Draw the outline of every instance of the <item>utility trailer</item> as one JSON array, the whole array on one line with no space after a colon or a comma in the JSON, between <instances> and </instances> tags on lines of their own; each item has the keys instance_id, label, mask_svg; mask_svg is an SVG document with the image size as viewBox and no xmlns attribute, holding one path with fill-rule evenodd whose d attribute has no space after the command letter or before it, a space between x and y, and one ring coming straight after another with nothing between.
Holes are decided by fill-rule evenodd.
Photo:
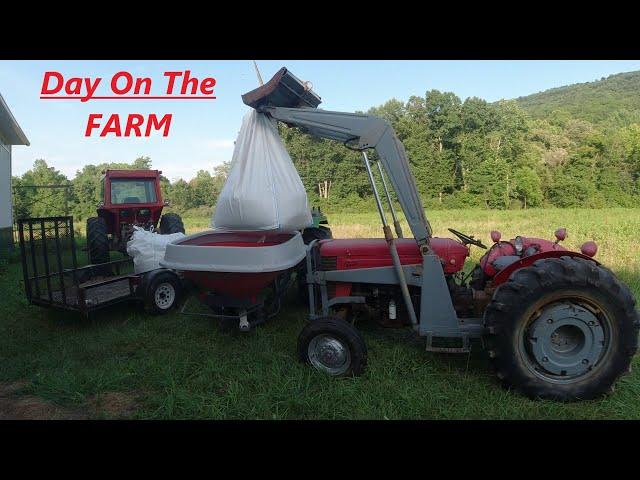
<instances>
[{"instance_id":1,"label":"utility trailer","mask_svg":"<svg viewBox=\"0 0 640 480\"><path fill-rule=\"evenodd\" d=\"M173 306L181 289L176 275L162 268L142 274L136 274L133 270L133 262L130 257L98 264L80 265L75 241L73 219L70 215L51 217L26 218L18 220L18 231L25 292L30 304L62 310L77 312L86 318L94 311L120 303L133 301L144 302L147 309L153 313L162 313Z\"/></svg>"},{"instance_id":2,"label":"utility trailer","mask_svg":"<svg viewBox=\"0 0 640 480\"><path fill-rule=\"evenodd\" d=\"M132 259L128 257L118 260L94 264L82 265L77 253L72 216L28 218L17 220L25 290L29 304L79 313L87 319L93 311L124 302L142 303L146 311L153 314L165 314L184 299L181 314L212 317L221 320L224 327L239 322L246 330L271 318L279 311L282 298L290 281L290 270L298 262L284 258L292 264L278 272L256 274L201 272L185 272L185 262L191 262L201 257L188 250L186 257L178 255L180 272L168 263L169 268L159 268L143 273L134 273ZM216 250L215 241L203 232L182 238L178 243L199 245L202 240L215 245L203 250ZM207 314L187 311L187 297L193 294L213 312ZM257 242L250 233L244 232L242 244ZM169 245L169 259L177 260L171 254L175 249L180 253L181 245ZM218 262L224 261L232 248L217 247L226 251L218 257ZM267 296L258 295L258 290L268 286L270 290ZM203 286L212 282L215 287L215 295ZM293 236L303 246L302 232ZM244 248L242 254L250 257L250 249ZM233 234L218 233L212 236L226 237ZM330 229L321 227L329 231L320 238L330 238ZM326 218L320 215L319 222L326 223ZM270 249L262 246L261 251ZM213 269L213 263L206 268Z\"/></svg>"}]
</instances>

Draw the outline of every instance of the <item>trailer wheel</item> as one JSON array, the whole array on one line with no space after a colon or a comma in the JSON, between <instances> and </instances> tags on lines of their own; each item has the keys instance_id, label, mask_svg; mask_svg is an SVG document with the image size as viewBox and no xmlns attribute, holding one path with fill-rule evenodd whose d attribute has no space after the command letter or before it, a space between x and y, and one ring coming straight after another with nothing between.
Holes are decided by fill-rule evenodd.
<instances>
[{"instance_id":1,"label":"trailer wheel","mask_svg":"<svg viewBox=\"0 0 640 480\"><path fill-rule=\"evenodd\" d=\"M86 230L89 261L92 264L98 264L110 262L109 247L109 243L107 231L107 225L105 219L101 217L91 217L87 219Z\"/></svg>"},{"instance_id":2,"label":"trailer wheel","mask_svg":"<svg viewBox=\"0 0 640 480\"><path fill-rule=\"evenodd\" d=\"M298 353L300 360L311 365L318 370L325 372L333 376L357 376L363 374L367 361L367 349L363 338L356 328L344 320L334 317L324 317L309 322L301 332L298 338Z\"/></svg>"},{"instance_id":3,"label":"trailer wheel","mask_svg":"<svg viewBox=\"0 0 640 480\"><path fill-rule=\"evenodd\" d=\"M630 369L631 360L637 349L640 317L635 309L635 300L627 287L615 277L611 271L588 260L568 257L539 260L531 266L515 271L507 282L498 287L485 313L485 325L488 331L485 342L492 363L504 385L510 387L532 398L544 398L565 401L593 399L611 391L616 380Z\"/></svg>"},{"instance_id":4,"label":"trailer wheel","mask_svg":"<svg viewBox=\"0 0 640 480\"><path fill-rule=\"evenodd\" d=\"M174 213L167 213L162 216L159 225L160 234L164 235L168 234L181 233L185 233L185 228L183 222L181 218L178 214Z\"/></svg>"},{"instance_id":5,"label":"trailer wheel","mask_svg":"<svg viewBox=\"0 0 640 480\"><path fill-rule=\"evenodd\" d=\"M181 290L180 282L174 273L166 271L158 274L152 278L150 283L147 288L145 294L145 307L148 312L154 314L164 314L177 304Z\"/></svg>"}]
</instances>

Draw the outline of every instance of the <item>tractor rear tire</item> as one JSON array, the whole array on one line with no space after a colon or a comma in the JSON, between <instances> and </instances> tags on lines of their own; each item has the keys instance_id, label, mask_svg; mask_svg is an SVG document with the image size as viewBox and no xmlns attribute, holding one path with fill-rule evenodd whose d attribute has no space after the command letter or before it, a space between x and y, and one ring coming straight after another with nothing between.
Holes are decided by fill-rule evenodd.
<instances>
[{"instance_id":1,"label":"tractor rear tire","mask_svg":"<svg viewBox=\"0 0 640 480\"><path fill-rule=\"evenodd\" d=\"M484 341L492 364L505 387L513 388L529 397L567 401L594 399L612 391L617 378L630 371L631 360L637 349L640 317L635 308L635 300L628 287L618 280L610 270L588 259L566 257L537 260L532 266L515 271L508 280L497 288L484 316L486 331Z\"/></svg>"},{"instance_id":2,"label":"tractor rear tire","mask_svg":"<svg viewBox=\"0 0 640 480\"><path fill-rule=\"evenodd\" d=\"M178 214L172 213L167 213L161 217L159 225L160 234L164 235L178 233L185 233L185 230L183 222L181 218Z\"/></svg>"},{"instance_id":3,"label":"tractor rear tire","mask_svg":"<svg viewBox=\"0 0 640 480\"><path fill-rule=\"evenodd\" d=\"M298 355L301 361L310 365L333 376L343 377L348 376L358 376L362 374L366 366L367 360L367 351L365 342L359 331L347 321L334 317L323 317L311 321L303 328L298 338Z\"/></svg>"},{"instance_id":4,"label":"tractor rear tire","mask_svg":"<svg viewBox=\"0 0 640 480\"><path fill-rule=\"evenodd\" d=\"M110 262L109 243L106 220L101 217L92 217L87 219L86 230L89 261L92 264L98 264Z\"/></svg>"}]
</instances>

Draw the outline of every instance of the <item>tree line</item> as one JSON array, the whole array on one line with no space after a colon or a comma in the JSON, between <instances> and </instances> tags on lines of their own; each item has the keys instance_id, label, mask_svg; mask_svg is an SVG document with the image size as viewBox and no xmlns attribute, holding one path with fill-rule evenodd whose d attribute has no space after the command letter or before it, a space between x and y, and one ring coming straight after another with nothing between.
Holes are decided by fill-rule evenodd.
<instances>
[{"instance_id":1,"label":"tree line","mask_svg":"<svg viewBox=\"0 0 640 480\"><path fill-rule=\"evenodd\" d=\"M152 163L150 157L140 157L131 162L92 164L85 165L71 180L53 167L49 166L44 159L37 159L32 168L19 177L13 177L13 191L14 211L16 218L25 217L70 214L79 219L85 219L94 215L101 199L101 176L106 169L152 169ZM221 190L228 172L229 162L216 167L211 171L199 170L194 178L188 181L180 179L172 183L161 174L160 181L163 199L169 200L171 210L182 212L201 207L209 208ZM49 188L55 185L62 187L57 189Z\"/></svg>"},{"instance_id":2,"label":"tree line","mask_svg":"<svg viewBox=\"0 0 640 480\"><path fill-rule=\"evenodd\" d=\"M405 147L419 191L426 206L433 208L452 208L475 207L501 209L551 206L572 207L638 206L640 198L640 123L621 124L617 121L594 123L574 117L564 111L555 110L545 118L532 118L514 100L492 103L473 97L463 101L453 93L431 90L422 97L413 96L406 102L393 99L367 112L384 118L390 122ZM351 204L371 194L359 155L332 141L313 139L293 129L282 128L282 136L313 201Z\"/></svg>"},{"instance_id":3,"label":"tree line","mask_svg":"<svg viewBox=\"0 0 640 480\"><path fill-rule=\"evenodd\" d=\"M551 206L596 208L608 206L634 207L640 205L640 124L632 121L622 122L614 115L612 120L593 123L562 110L554 110L543 118L533 118L513 100L490 103L473 96L463 101L453 93L431 90L421 97L413 96L405 102L393 99L366 112L384 118L390 122L405 147L419 191L427 208L457 208L478 207L492 209L526 208ZM334 210L358 208L371 202L371 189L359 155L336 142L312 138L298 130L279 126L282 137L309 195L310 203ZM153 167L149 157L140 157L131 163L87 164L71 180L41 159L35 161L32 169L13 179L16 217L59 214L63 205L68 205L69 213L81 218L93 215L100 199L100 176L106 168L126 168L145 169ZM209 171L200 169L192 179L172 182L162 176L163 197L171 202L171 209L181 212L199 208L210 210L222 188L231 164L225 163ZM30 185L70 185L69 189L47 189L23 188Z\"/></svg>"}]
</instances>

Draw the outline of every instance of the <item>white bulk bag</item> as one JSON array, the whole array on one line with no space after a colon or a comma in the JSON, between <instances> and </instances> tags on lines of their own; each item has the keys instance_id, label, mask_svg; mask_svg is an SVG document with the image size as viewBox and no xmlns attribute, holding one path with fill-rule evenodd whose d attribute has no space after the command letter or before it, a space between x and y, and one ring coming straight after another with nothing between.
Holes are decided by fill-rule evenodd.
<instances>
[{"instance_id":1,"label":"white bulk bag","mask_svg":"<svg viewBox=\"0 0 640 480\"><path fill-rule=\"evenodd\" d=\"M145 230L139 227L134 227L134 232L131 239L127 243L127 252L133 259L135 273L141 273L160 268L159 262L164 259L166 245L174 240L184 237L186 235L180 232L172 234L162 235Z\"/></svg>"},{"instance_id":2,"label":"white bulk bag","mask_svg":"<svg viewBox=\"0 0 640 480\"><path fill-rule=\"evenodd\" d=\"M265 115L251 109L243 118L242 126L235 145L230 172L217 201L216 209L212 219L212 228L228 230L271 230L290 231L303 229L311 225L312 221L305 189L289 155L279 136L276 125Z\"/></svg>"}]
</instances>

